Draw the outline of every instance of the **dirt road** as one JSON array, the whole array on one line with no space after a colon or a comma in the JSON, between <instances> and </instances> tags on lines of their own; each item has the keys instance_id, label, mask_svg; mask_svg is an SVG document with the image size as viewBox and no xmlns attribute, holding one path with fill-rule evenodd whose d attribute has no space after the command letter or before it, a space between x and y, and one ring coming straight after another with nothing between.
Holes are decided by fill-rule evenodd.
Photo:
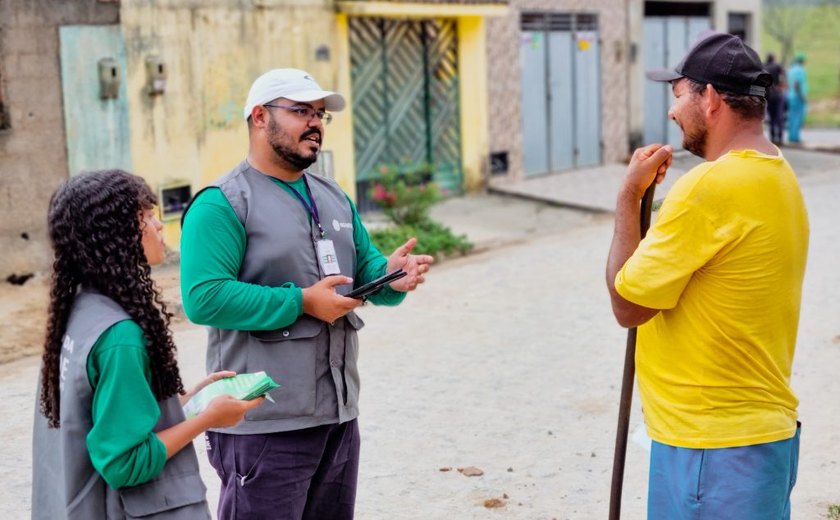
<instances>
[{"instance_id":1,"label":"dirt road","mask_svg":"<svg viewBox=\"0 0 840 520\"><path fill-rule=\"evenodd\" d=\"M363 440L357 513L360 520L433 519L605 519L625 333L613 322L602 275L612 228L610 217L595 217L576 221L574 226L546 226L517 244L445 263L434 270L426 285L397 309L366 307L360 311L368 325L361 331L362 408L360 423ZM823 518L829 504L840 503L840 332L840 227L836 213L840 196L840 167L814 168L801 178L813 228L793 386L801 400L800 413L804 425L799 480L794 492L794 518L808 520ZM0 386L3 390L0 456L4 466L0 503L4 518L26 518L29 509L31 417L38 360L28 358L0 366ZM644 519L648 451L639 443L629 444L623 519ZM204 331L182 323L176 335L185 381L194 381L202 373ZM216 501L216 478L201 458L212 501ZM467 477L456 470L468 466L482 468L483 476ZM637 403L630 423L633 432L643 420ZM488 509L484 503L494 498L501 507Z\"/></svg>"}]
</instances>

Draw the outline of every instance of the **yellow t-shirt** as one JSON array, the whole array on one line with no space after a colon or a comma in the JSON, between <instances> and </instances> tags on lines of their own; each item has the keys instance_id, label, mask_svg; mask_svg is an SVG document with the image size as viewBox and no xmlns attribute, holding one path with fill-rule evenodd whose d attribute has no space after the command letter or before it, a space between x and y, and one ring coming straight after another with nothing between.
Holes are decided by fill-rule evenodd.
<instances>
[{"instance_id":1,"label":"yellow t-shirt","mask_svg":"<svg viewBox=\"0 0 840 520\"><path fill-rule=\"evenodd\" d=\"M748 150L730 152L716 161L703 163L680 178L668 194L650 231L616 277L615 286L620 295L633 303L662 311L639 328L636 358L639 388L648 433L652 439L669 445L691 448L723 448L773 442L794 436L798 401L789 384L796 339L809 233L807 214L795 174L781 154L775 157Z\"/></svg>"}]
</instances>

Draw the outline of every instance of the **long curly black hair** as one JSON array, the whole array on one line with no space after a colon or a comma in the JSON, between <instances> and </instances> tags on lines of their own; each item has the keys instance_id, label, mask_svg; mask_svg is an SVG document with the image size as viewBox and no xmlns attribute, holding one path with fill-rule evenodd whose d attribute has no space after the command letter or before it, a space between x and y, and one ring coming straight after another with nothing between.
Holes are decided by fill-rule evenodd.
<instances>
[{"instance_id":1,"label":"long curly black hair","mask_svg":"<svg viewBox=\"0 0 840 520\"><path fill-rule=\"evenodd\" d=\"M142 178L120 170L105 170L86 173L73 177L58 188L51 198L48 216L48 231L54 254L49 310L41 376L42 385L40 399L41 411L53 428L60 425L59 365L62 342L74 299L80 287L92 289L118 303L143 330L151 367L152 390L158 401L184 391L175 357L176 350L169 327L171 316L150 276L151 269L146 259L142 243L141 213L155 205L158 199Z\"/></svg>"}]
</instances>

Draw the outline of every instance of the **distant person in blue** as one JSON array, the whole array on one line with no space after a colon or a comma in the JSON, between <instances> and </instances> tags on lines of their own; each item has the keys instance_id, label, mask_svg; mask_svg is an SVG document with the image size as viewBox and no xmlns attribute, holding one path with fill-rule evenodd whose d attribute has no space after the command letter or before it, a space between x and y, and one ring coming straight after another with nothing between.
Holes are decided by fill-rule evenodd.
<instances>
[{"instance_id":1,"label":"distant person in blue","mask_svg":"<svg viewBox=\"0 0 840 520\"><path fill-rule=\"evenodd\" d=\"M790 143L801 143L800 130L804 122L807 109L807 103L808 87L806 71L804 67L806 60L805 55L800 53L796 55L794 62L788 71L787 77L788 87L787 93L788 113L788 139Z\"/></svg>"}]
</instances>

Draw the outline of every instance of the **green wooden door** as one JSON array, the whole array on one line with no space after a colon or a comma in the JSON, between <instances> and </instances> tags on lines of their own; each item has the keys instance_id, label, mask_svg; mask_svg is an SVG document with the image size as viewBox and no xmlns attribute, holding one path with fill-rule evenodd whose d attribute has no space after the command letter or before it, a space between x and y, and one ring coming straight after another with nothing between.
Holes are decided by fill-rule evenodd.
<instances>
[{"instance_id":1,"label":"green wooden door","mask_svg":"<svg viewBox=\"0 0 840 520\"><path fill-rule=\"evenodd\" d=\"M380 166L386 164L431 164L434 168L434 180L444 191L460 193L462 186L458 85L456 28L455 20L399 20L363 17L350 18L350 48L358 204L361 211L373 209L367 191Z\"/></svg>"}]
</instances>

